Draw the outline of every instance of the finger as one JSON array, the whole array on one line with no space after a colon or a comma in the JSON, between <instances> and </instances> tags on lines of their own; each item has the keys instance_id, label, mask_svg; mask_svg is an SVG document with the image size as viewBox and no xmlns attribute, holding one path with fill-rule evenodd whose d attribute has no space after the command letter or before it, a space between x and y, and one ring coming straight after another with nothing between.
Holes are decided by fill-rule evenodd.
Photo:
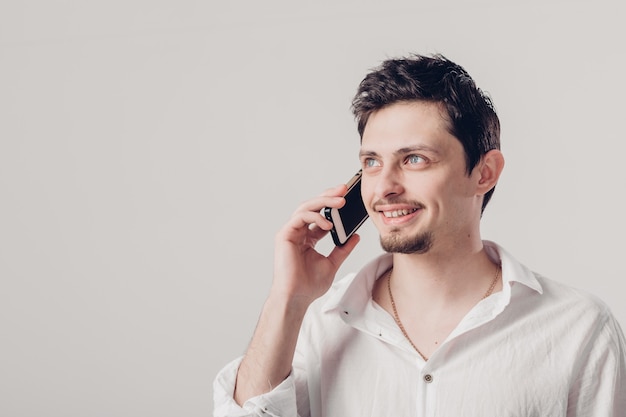
<instances>
[{"instance_id":1,"label":"finger","mask_svg":"<svg viewBox=\"0 0 626 417\"><path fill-rule=\"evenodd\" d=\"M300 240L304 235L309 234L312 236L322 236L332 228L332 223L326 219L318 212L313 212L305 211L294 215L278 235L290 240L295 239Z\"/></svg>"},{"instance_id":2,"label":"finger","mask_svg":"<svg viewBox=\"0 0 626 417\"><path fill-rule=\"evenodd\" d=\"M324 232L319 233L315 233L315 236L322 236L333 227L332 223L324 217L324 214L320 212L326 207L335 208L341 208L345 203L345 199L343 195L346 189L346 185L340 185L327 190L319 196L311 199L301 204L297 209L279 234L279 236L285 237L293 234L294 232L300 234L304 232L309 232L305 228L312 230L316 227Z\"/></svg>"},{"instance_id":3,"label":"finger","mask_svg":"<svg viewBox=\"0 0 626 417\"><path fill-rule=\"evenodd\" d=\"M313 237L320 239L328 233L330 229L324 229L320 228L317 224L310 224L308 227ZM331 223L331 227L332 229L332 225Z\"/></svg>"},{"instance_id":4,"label":"finger","mask_svg":"<svg viewBox=\"0 0 626 417\"><path fill-rule=\"evenodd\" d=\"M332 223L330 223L322 212L326 207L333 208L342 208L345 204L345 199L342 197L317 197L302 204L294 213L288 223L289 227L298 228L314 224L325 230L330 230L332 227Z\"/></svg>"},{"instance_id":5,"label":"finger","mask_svg":"<svg viewBox=\"0 0 626 417\"><path fill-rule=\"evenodd\" d=\"M325 197L330 196L344 196L347 191L347 187L345 184L341 184L334 187L327 189L320 195Z\"/></svg>"},{"instance_id":6,"label":"finger","mask_svg":"<svg viewBox=\"0 0 626 417\"><path fill-rule=\"evenodd\" d=\"M343 199L347 191L347 187L345 184L341 184L326 190L319 195L304 202L298 207L296 211L307 210L314 211L318 211L325 207L340 207L345 203L345 199Z\"/></svg>"},{"instance_id":7,"label":"finger","mask_svg":"<svg viewBox=\"0 0 626 417\"><path fill-rule=\"evenodd\" d=\"M360 237L358 234L354 234L343 246L336 246L331 252L328 256L329 261L338 269L352 252L360 241Z\"/></svg>"},{"instance_id":8,"label":"finger","mask_svg":"<svg viewBox=\"0 0 626 417\"><path fill-rule=\"evenodd\" d=\"M338 208L342 207L345 203L345 199L344 196L347 190L345 185L339 185L335 187L327 189L326 191L319 195L303 202L298 206L294 212L294 216L306 211L319 212L325 207Z\"/></svg>"},{"instance_id":9,"label":"finger","mask_svg":"<svg viewBox=\"0 0 626 417\"><path fill-rule=\"evenodd\" d=\"M345 205L345 198L342 196L318 196L306 201L299 206L294 213L295 214L308 211L313 212L319 212L326 207L339 208Z\"/></svg>"}]
</instances>

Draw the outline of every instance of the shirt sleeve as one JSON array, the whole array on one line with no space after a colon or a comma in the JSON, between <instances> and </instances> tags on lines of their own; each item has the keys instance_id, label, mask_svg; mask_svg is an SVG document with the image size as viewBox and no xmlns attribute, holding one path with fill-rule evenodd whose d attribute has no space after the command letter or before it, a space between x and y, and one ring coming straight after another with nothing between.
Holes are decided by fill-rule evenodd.
<instances>
[{"instance_id":1,"label":"shirt sleeve","mask_svg":"<svg viewBox=\"0 0 626 417\"><path fill-rule=\"evenodd\" d=\"M246 417L250 416L269 417L293 417L298 416L296 401L296 390L294 381L293 372L280 384L269 392L252 398L245 402L242 407L237 404L233 398L237 372L242 359L242 356L227 365L219 372L214 381L214 417Z\"/></svg>"},{"instance_id":2,"label":"shirt sleeve","mask_svg":"<svg viewBox=\"0 0 626 417\"><path fill-rule=\"evenodd\" d=\"M581 347L587 354L582 357L582 365L570 392L567 416L572 417L592 416L597 417L624 417L626 408L626 344L622 330L613 316L607 310L604 322L599 328L598 332L590 337L591 342L587 349Z\"/></svg>"}]
</instances>

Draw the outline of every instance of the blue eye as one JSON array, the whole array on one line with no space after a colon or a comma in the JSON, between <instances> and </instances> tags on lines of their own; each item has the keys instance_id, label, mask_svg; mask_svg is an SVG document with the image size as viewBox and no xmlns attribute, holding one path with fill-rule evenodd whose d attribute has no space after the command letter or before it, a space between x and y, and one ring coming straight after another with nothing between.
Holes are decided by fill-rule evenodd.
<instances>
[{"instance_id":1,"label":"blue eye","mask_svg":"<svg viewBox=\"0 0 626 417\"><path fill-rule=\"evenodd\" d=\"M409 164L417 164L421 163L426 162L425 158L419 155L410 155L406 158L406 162Z\"/></svg>"},{"instance_id":2,"label":"blue eye","mask_svg":"<svg viewBox=\"0 0 626 417\"><path fill-rule=\"evenodd\" d=\"M364 166L367 167L375 167L380 166L380 164L378 160L371 158L366 158L364 161Z\"/></svg>"}]
</instances>

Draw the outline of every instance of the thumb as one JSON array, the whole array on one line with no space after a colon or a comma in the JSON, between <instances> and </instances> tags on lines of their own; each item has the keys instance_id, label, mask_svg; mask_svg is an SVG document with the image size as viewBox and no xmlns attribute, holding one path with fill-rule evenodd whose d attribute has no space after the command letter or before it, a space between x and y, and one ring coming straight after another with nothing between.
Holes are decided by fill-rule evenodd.
<instances>
[{"instance_id":1,"label":"thumb","mask_svg":"<svg viewBox=\"0 0 626 417\"><path fill-rule=\"evenodd\" d=\"M340 269L339 268L356 247L360 240L360 236L358 234L354 234L343 246L336 246L331 252L328 256L329 261L335 266L336 270Z\"/></svg>"}]
</instances>

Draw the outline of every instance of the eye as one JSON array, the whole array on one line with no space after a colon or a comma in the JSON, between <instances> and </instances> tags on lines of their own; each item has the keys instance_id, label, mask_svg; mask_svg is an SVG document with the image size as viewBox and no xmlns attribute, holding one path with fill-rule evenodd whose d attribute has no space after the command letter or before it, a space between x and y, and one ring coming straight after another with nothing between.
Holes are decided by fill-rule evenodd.
<instances>
[{"instance_id":1,"label":"eye","mask_svg":"<svg viewBox=\"0 0 626 417\"><path fill-rule=\"evenodd\" d=\"M363 166L367 168L376 167L380 166L380 162L377 160L373 158L365 158L363 161Z\"/></svg>"},{"instance_id":2,"label":"eye","mask_svg":"<svg viewBox=\"0 0 626 417\"><path fill-rule=\"evenodd\" d=\"M405 160L406 163L411 165L422 164L428 161L425 158L420 155L409 155Z\"/></svg>"}]
</instances>

